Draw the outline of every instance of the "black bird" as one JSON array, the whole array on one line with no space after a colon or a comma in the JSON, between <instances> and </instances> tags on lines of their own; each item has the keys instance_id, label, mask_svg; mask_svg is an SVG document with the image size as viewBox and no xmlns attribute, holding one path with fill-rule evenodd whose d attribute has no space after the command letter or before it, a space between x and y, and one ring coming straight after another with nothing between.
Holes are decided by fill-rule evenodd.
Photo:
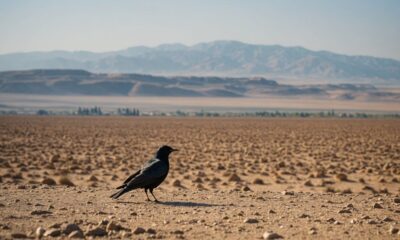
<instances>
[{"instance_id":1,"label":"black bird","mask_svg":"<svg viewBox=\"0 0 400 240\"><path fill-rule=\"evenodd\" d=\"M132 190L140 188L144 188L148 201L150 201L147 192L149 189L156 202L158 202L157 198L153 195L153 189L157 187L164 181L168 174L169 170L169 155L173 152L178 150L165 145L164 145L156 153L154 158L146 162L142 167L142 168L127 178L121 186L117 187L117 189L122 189L117 192L109 196L114 199L118 198L122 195Z\"/></svg>"}]
</instances>

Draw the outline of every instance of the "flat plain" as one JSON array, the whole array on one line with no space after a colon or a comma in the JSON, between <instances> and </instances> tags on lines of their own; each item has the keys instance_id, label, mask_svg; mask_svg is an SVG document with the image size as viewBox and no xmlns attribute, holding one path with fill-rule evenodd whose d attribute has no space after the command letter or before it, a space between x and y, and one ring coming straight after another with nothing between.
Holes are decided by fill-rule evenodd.
<instances>
[{"instance_id":1,"label":"flat plain","mask_svg":"<svg viewBox=\"0 0 400 240\"><path fill-rule=\"evenodd\" d=\"M400 121L385 119L317 119L219 118L85 117L52 117L17 116L0 118L0 239L48 237L66 238L73 237L94 237L146 239L256 239L280 237L290 239L399 239L400 216ZM166 144L181 150L170 157L170 173L165 182L153 192L161 203L147 202L144 190L137 190L127 194L116 201L109 198L117 186L151 157L159 147Z\"/></svg>"}]
</instances>

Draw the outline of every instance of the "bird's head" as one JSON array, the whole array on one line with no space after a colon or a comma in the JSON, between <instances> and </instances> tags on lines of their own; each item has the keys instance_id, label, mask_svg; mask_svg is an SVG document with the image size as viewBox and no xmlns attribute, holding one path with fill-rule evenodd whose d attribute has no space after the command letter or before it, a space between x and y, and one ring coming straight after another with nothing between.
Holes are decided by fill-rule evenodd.
<instances>
[{"instance_id":1,"label":"bird's head","mask_svg":"<svg viewBox=\"0 0 400 240\"><path fill-rule=\"evenodd\" d=\"M163 146L158 150L156 154L157 158L164 158L169 156L169 154L175 151L179 151L177 149L173 149L172 147L165 145Z\"/></svg>"}]
</instances>

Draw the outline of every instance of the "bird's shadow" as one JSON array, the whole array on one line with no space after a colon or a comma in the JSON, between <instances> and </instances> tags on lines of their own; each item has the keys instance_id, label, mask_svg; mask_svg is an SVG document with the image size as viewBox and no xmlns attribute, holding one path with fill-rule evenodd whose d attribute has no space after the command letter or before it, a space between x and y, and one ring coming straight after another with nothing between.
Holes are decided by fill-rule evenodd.
<instances>
[{"instance_id":1,"label":"bird's shadow","mask_svg":"<svg viewBox=\"0 0 400 240\"><path fill-rule=\"evenodd\" d=\"M154 202L156 201L147 202L149 201L143 202L139 202L123 201L119 201L116 203L125 204L146 204L146 203L163 205L167 206L182 207L211 207L226 206L222 204L215 204L203 203L187 201L163 201Z\"/></svg>"},{"instance_id":2,"label":"bird's shadow","mask_svg":"<svg viewBox=\"0 0 400 240\"><path fill-rule=\"evenodd\" d=\"M154 202L157 204L169 206L182 207L212 207L223 206L225 205L217 204L201 203L197 202L185 201L166 201L162 202Z\"/></svg>"}]
</instances>

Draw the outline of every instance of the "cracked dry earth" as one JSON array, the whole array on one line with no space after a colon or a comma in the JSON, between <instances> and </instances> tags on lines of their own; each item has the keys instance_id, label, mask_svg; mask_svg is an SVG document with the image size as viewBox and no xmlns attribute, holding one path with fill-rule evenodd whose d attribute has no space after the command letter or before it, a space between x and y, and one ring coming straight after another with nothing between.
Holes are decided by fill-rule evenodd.
<instances>
[{"instance_id":1,"label":"cracked dry earth","mask_svg":"<svg viewBox=\"0 0 400 240\"><path fill-rule=\"evenodd\" d=\"M226 118L173 118L45 117L0 117L0 239L25 238L45 238L176 239L399 239L400 203L399 191L400 157L400 120L282 119ZM143 189L131 192L116 201L109 198L119 184L146 160L164 143L181 150L171 156L171 170L167 180L153 192L161 203L147 202Z\"/></svg>"}]
</instances>

